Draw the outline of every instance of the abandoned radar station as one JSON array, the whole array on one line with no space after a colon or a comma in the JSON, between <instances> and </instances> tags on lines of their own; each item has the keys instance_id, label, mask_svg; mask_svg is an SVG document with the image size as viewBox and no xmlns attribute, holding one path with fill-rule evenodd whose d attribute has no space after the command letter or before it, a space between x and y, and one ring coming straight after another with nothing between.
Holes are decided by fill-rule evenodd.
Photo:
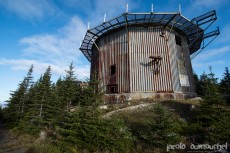
<instances>
[{"instance_id":1,"label":"abandoned radar station","mask_svg":"<svg viewBox=\"0 0 230 153\"><path fill-rule=\"evenodd\" d=\"M175 12L169 13L165 12L161 13L152 12L146 13L131 13L127 11L119 16L104 22L98 26L87 30L81 45L80 49L85 56L91 63L91 75L94 71L99 81L99 88L104 92L108 102L112 103L122 101L126 99L154 98L171 99L180 99L191 98L196 96L191 60L205 48L220 33L218 27L216 30L207 32L212 24L217 18L215 10L194 18L191 21L182 15L179 8L179 12Z\"/></svg>"}]
</instances>

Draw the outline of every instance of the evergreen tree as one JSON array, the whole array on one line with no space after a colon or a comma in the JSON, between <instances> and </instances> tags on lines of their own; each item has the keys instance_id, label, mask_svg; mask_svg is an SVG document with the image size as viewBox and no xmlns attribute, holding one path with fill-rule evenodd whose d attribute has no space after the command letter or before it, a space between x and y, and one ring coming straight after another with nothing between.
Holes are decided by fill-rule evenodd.
<instances>
[{"instance_id":1,"label":"evergreen tree","mask_svg":"<svg viewBox=\"0 0 230 153\"><path fill-rule=\"evenodd\" d=\"M196 92L198 96L203 96L204 94L203 95L202 85L200 84L202 84L197 74L195 73L193 73L194 77L195 86L196 88Z\"/></svg>"},{"instance_id":2,"label":"evergreen tree","mask_svg":"<svg viewBox=\"0 0 230 153\"><path fill-rule=\"evenodd\" d=\"M201 105L198 117L198 123L203 129L203 133L202 137L203 141L215 142L216 143L218 142L217 138L215 134L216 134L213 130L213 129L218 129L224 128L220 126L224 124L222 124L222 118L219 117L222 116L224 112L219 106L222 104L223 104L223 100L222 96L219 91L219 87L218 85L217 78L215 78L215 74L212 71L211 66L210 68L210 73L206 75L206 74L202 76L202 84L204 96L202 97L203 99L200 104L202 104ZM217 128L217 124L219 127Z\"/></svg>"},{"instance_id":3,"label":"evergreen tree","mask_svg":"<svg viewBox=\"0 0 230 153\"><path fill-rule=\"evenodd\" d=\"M63 90L65 91L63 96L64 96L62 100L66 107L66 109L68 112L72 104L75 103L75 106L77 102L75 100L78 93L77 81L76 77L74 73L74 68L73 63L72 61L69 67L69 70L66 70L66 76L64 78L62 86Z\"/></svg>"},{"instance_id":4,"label":"evergreen tree","mask_svg":"<svg viewBox=\"0 0 230 153\"><path fill-rule=\"evenodd\" d=\"M22 114L24 111L26 114L29 108L31 103L30 103L28 95L29 91L33 84L33 75L32 77L33 69L33 65L31 65L31 66L25 78L24 77L25 85L25 89L24 98L22 102Z\"/></svg>"},{"instance_id":5,"label":"evergreen tree","mask_svg":"<svg viewBox=\"0 0 230 153\"><path fill-rule=\"evenodd\" d=\"M0 122L2 120L3 114L3 110L1 104L0 106Z\"/></svg>"},{"instance_id":6,"label":"evergreen tree","mask_svg":"<svg viewBox=\"0 0 230 153\"><path fill-rule=\"evenodd\" d=\"M18 129L19 130L26 133L31 133L29 134L35 135L39 132L41 127L40 124L41 121L40 120L39 114L40 106L38 103L38 101L37 96L39 92L38 87L38 81L34 83L30 89L27 96L28 98L27 102L28 104L28 108L27 112L22 119L17 127Z\"/></svg>"},{"instance_id":7,"label":"evergreen tree","mask_svg":"<svg viewBox=\"0 0 230 153\"><path fill-rule=\"evenodd\" d=\"M66 110L65 106L67 105L63 102L65 102L65 90L64 85L65 87L64 82L61 77L57 80L57 81L55 85L55 88L57 96L59 102L59 106L64 109L63 110L63 111Z\"/></svg>"},{"instance_id":8,"label":"evergreen tree","mask_svg":"<svg viewBox=\"0 0 230 153\"><path fill-rule=\"evenodd\" d=\"M44 128L44 126L50 126L50 122L53 118L52 105L51 100L51 67L49 66L44 73L37 82L32 85L27 95L28 99L27 101L28 109L27 113L25 114L18 127L21 130L27 133L36 134L38 133L40 129Z\"/></svg>"},{"instance_id":9,"label":"evergreen tree","mask_svg":"<svg viewBox=\"0 0 230 153\"><path fill-rule=\"evenodd\" d=\"M6 120L12 124L12 126L18 125L17 124L20 119L22 115L21 113L22 113L21 111L23 98L24 98L25 89L23 84L21 83L20 83L17 90L9 94L11 95L11 96L9 100L7 101L8 103L6 110L6 112L4 116L5 120Z\"/></svg>"},{"instance_id":10,"label":"evergreen tree","mask_svg":"<svg viewBox=\"0 0 230 153\"><path fill-rule=\"evenodd\" d=\"M41 92L40 90L41 97L39 105L40 103L40 109L39 116L40 116L42 120L44 125L45 125L49 124L49 120L50 120L52 115L51 110L52 110L51 97L51 68L49 65L45 72L42 78L40 85L40 88Z\"/></svg>"},{"instance_id":11,"label":"evergreen tree","mask_svg":"<svg viewBox=\"0 0 230 153\"><path fill-rule=\"evenodd\" d=\"M10 98L7 102L8 102L8 106L6 109L6 111L5 116L4 116L7 121L12 123L13 125L17 125L17 124L21 118L23 118L27 112L29 106L27 102L28 98L27 95L29 91L29 90L33 83L32 80L33 79L32 75L33 69L33 65L31 65L31 66L26 76L27 77L24 77L23 81L18 85L18 89L15 91L11 93L11 97Z\"/></svg>"},{"instance_id":12,"label":"evergreen tree","mask_svg":"<svg viewBox=\"0 0 230 153\"><path fill-rule=\"evenodd\" d=\"M102 119L98 116L82 116L81 111L79 112L68 113L68 114L63 121L61 127L59 131L62 137L62 142L65 142L64 146L72 145L80 151L84 150L88 150L88 152L131 152L133 142L133 138L131 134L127 128L122 121L113 119L109 120Z\"/></svg>"},{"instance_id":13,"label":"evergreen tree","mask_svg":"<svg viewBox=\"0 0 230 153\"><path fill-rule=\"evenodd\" d=\"M88 82L87 80L88 85L86 87L82 88L82 95L80 101L80 106L90 106L95 108L99 106L98 105L102 103L103 99L102 101L102 94L100 89L98 89L98 84L99 82L96 76L96 75L93 74L91 77L91 78Z\"/></svg>"},{"instance_id":14,"label":"evergreen tree","mask_svg":"<svg viewBox=\"0 0 230 153\"><path fill-rule=\"evenodd\" d=\"M41 116L40 115L41 102L43 90L42 87L42 80L43 76L41 75L39 79L35 82L33 86L32 86L28 96L30 97L31 103L33 103L34 104L31 110L32 110L33 115L31 116L37 117Z\"/></svg>"},{"instance_id":15,"label":"evergreen tree","mask_svg":"<svg viewBox=\"0 0 230 153\"><path fill-rule=\"evenodd\" d=\"M200 78L197 83L197 87L198 91L197 89L197 94L202 97L205 95L206 88L206 84L208 79L207 80L208 76L204 71L203 73L200 77Z\"/></svg>"},{"instance_id":16,"label":"evergreen tree","mask_svg":"<svg viewBox=\"0 0 230 153\"><path fill-rule=\"evenodd\" d=\"M147 118L151 118L151 120L147 120L141 123L141 125L135 125L138 124L134 119L134 123L130 123L133 127L130 128L134 131L132 131L139 141L145 143L147 147L161 148L161 149L165 150L165 146L167 146L167 144L176 144L180 142L181 138L180 133L182 129L181 126L182 124L172 112L170 112L160 104L156 104L152 107L148 108L148 113L149 113Z\"/></svg>"},{"instance_id":17,"label":"evergreen tree","mask_svg":"<svg viewBox=\"0 0 230 153\"><path fill-rule=\"evenodd\" d=\"M217 111L216 106L218 106L222 103L222 99L221 94L220 95L218 88L219 90L217 83L217 79L212 71L211 66L210 69L210 73L208 74L203 74L202 79L202 84L204 96L202 97L203 99L201 102L201 113L202 111L200 118L201 123L202 121L202 125L206 127L211 125L210 124L215 120L215 115L214 115L216 111Z\"/></svg>"},{"instance_id":18,"label":"evergreen tree","mask_svg":"<svg viewBox=\"0 0 230 153\"><path fill-rule=\"evenodd\" d=\"M205 79L204 84L204 90L205 88L204 94L206 94L202 97L205 99L205 102L210 104L211 105L220 105L223 101L221 100L223 100L219 91L218 80L219 79L215 78L215 74L212 72L212 68L210 67L209 66L210 72Z\"/></svg>"},{"instance_id":19,"label":"evergreen tree","mask_svg":"<svg viewBox=\"0 0 230 153\"><path fill-rule=\"evenodd\" d=\"M44 126L48 126L50 125L50 121L52 118L52 111L53 109L51 101L51 68L49 65L44 74L40 77L38 81L34 83L32 87L31 87L27 96L29 97L28 103L29 101L29 106L30 106L27 113L24 117L22 121L20 123L19 128L23 131L28 133L37 134L41 128L42 129Z\"/></svg>"},{"instance_id":20,"label":"evergreen tree","mask_svg":"<svg viewBox=\"0 0 230 153\"><path fill-rule=\"evenodd\" d=\"M212 112L216 115L215 119L216 119L214 123L213 121L209 128L206 129L207 133L208 131L209 142L216 143L224 143L229 142L230 138L230 111L225 109L222 109L215 113L216 112Z\"/></svg>"},{"instance_id":21,"label":"evergreen tree","mask_svg":"<svg viewBox=\"0 0 230 153\"><path fill-rule=\"evenodd\" d=\"M222 103L222 97L219 90L218 78L215 78L215 74L212 72L212 68L210 67L209 66L210 72L211 73L207 74L204 72L200 77L200 79L198 79L198 93L207 103L209 100L209 104L211 105L213 104L218 105Z\"/></svg>"},{"instance_id":22,"label":"evergreen tree","mask_svg":"<svg viewBox=\"0 0 230 153\"><path fill-rule=\"evenodd\" d=\"M62 121L64 115L65 107L62 106L64 105L62 105L60 100L58 96L57 88L55 84L52 84L51 89L51 93L49 102L48 106L49 106L47 112L48 116L46 116L48 121L49 128L52 129L60 122Z\"/></svg>"},{"instance_id":23,"label":"evergreen tree","mask_svg":"<svg viewBox=\"0 0 230 153\"><path fill-rule=\"evenodd\" d=\"M230 75L228 67L225 67L225 71L223 75L223 77L220 82L220 90L223 94L230 95Z\"/></svg>"}]
</instances>

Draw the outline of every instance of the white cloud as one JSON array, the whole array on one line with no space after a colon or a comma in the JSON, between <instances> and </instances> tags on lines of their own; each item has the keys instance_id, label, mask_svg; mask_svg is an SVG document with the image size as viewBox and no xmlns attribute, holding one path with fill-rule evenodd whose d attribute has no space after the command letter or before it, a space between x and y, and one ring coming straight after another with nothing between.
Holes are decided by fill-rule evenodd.
<instances>
[{"instance_id":1,"label":"white cloud","mask_svg":"<svg viewBox=\"0 0 230 153\"><path fill-rule=\"evenodd\" d=\"M85 66L77 67L75 69L75 74L77 74L78 79L82 79L80 80L84 79L83 80L86 78L89 78L90 72L90 65L83 65Z\"/></svg>"},{"instance_id":2,"label":"white cloud","mask_svg":"<svg viewBox=\"0 0 230 153\"><path fill-rule=\"evenodd\" d=\"M81 0L68 0L68 2L65 1L67 0L60 0L58 1L62 4L60 5L67 6L69 8L77 9L81 9L81 11L85 11L85 12L89 11L89 8L91 8L95 1L89 0L84 0L84 2Z\"/></svg>"},{"instance_id":3,"label":"white cloud","mask_svg":"<svg viewBox=\"0 0 230 153\"><path fill-rule=\"evenodd\" d=\"M16 60L18 59L13 59L9 60L5 59L0 59L0 65L10 65L12 69L12 70L17 71L19 70L28 71L29 67L33 64L34 68L34 73L38 75L43 74L49 65L50 67L51 65L51 70L52 74L56 76L56 77L61 76L63 76L67 73L64 71L68 69L68 66L66 65L61 66L50 63L47 63L39 61L34 60L22 59ZM89 77L90 66L88 65L83 65L85 66L77 67L76 65L74 72L75 70L75 73L79 79L84 79L85 77Z\"/></svg>"},{"instance_id":4,"label":"white cloud","mask_svg":"<svg viewBox=\"0 0 230 153\"><path fill-rule=\"evenodd\" d=\"M0 100L0 106L1 108L5 108L8 103L6 102L1 102Z\"/></svg>"},{"instance_id":5,"label":"white cloud","mask_svg":"<svg viewBox=\"0 0 230 153\"><path fill-rule=\"evenodd\" d=\"M20 42L24 47L23 51L24 51L25 55L42 61L49 62L50 62L57 65L67 65L72 61L76 61L77 64L82 64L82 60L81 60L83 56L81 52L79 51L80 43L86 31L86 26L81 19L75 16L73 17L72 17L69 23L61 29L57 30L55 34L45 34L35 35L21 39Z\"/></svg>"},{"instance_id":6,"label":"white cloud","mask_svg":"<svg viewBox=\"0 0 230 153\"><path fill-rule=\"evenodd\" d=\"M225 0L193 0L191 1L193 5L193 6L200 7L205 9L216 8L223 4L225 4L223 3L227 1Z\"/></svg>"},{"instance_id":7,"label":"white cloud","mask_svg":"<svg viewBox=\"0 0 230 153\"><path fill-rule=\"evenodd\" d=\"M230 45L228 45L223 47L210 49L209 50L205 50L199 54L192 60L193 66L195 68L208 68L208 66L217 66L222 65L226 66L227 63L226 59L223 58L227 56L226 55L230 53Z\"/></svg>"},{"instance_id":8,"label":"white cloud","mask_svg":"<svg viewBox=\"0 0 230 153\"><path fill-rule=\"evenodd\" d=\"M125 12L126 10L126 6L128 3L129 7L129 11L137 6L139 2L137 0L134 4L134 2L130 0L98 0L93 4L96 6L92 6L93 11L89 11L89 9L86 10L89 18L89 20L92 24L91 23L92 27L98 26L97 25L102 23L104 18L104 14L106 13L106 20L109 20Z\"/></svg>"},{"instance_id":9,"label":"white cloud","mask_svg":"<svg viewBox=\"0 0 230 153\"><path fill-rule=\"evenodd\" d=\"M9 60L5 59L0 59L0 65L11 65L13 70L20 70L27 71L32 64L33 64L34 68L34 72L40 74L44 73L44 72L50 64L52 71L52 73L59 75L61 75L65 74L64 67L60 67L55 65L51 63L45 63L34 60L22 59L13 59Z\"/></svg>"},{"instance_id":10,"label":"white cloud","mask_svg":"<svg viewBox=\"0 0 230 153\"><path fill-rule=\"evenodd\" d=\"M226 24L221 30L220 28L220 37L217 38L217 42L224 43L229 43L230 41L230 34L229 36L230 30L230 23Z\"/></svg>"},{"instance_id":11,"label":"white cloud","mask_svg":"<svg viewBox=\"0 0 230 153\"><path fill-rule=\"evenodd\" d=\"M209 67L210 66L215 66L216 67L220 65L224 65L225 63L226 62L222 60L218 60L216 61L202 62L193 61L193 68L201 68L205 69Z\"/></svg>"},{"instance_id":12,"label":"white cloud","mask_svg":"<svg viewBox=\"0 0 230 153\"><path fill-rule=\"evenodd\" d=\"M56 54L60 54L60 49L58 48L59 42L59 38L51 35L35 35L33 36L24 38L20 40L21 44L25 44L26 46L25 51L31 54L40 54L45 55L51 53ZM48 53L47 51L48 48Z\"/></svg>"},{"instance_id":13,"label":"white cloud","mask_svg":"<svg viewBox=\"0 0 230 153\"><path fill-rule=\"evenodd\" d=\"M44 0L22 0L18 1L14 0L1 0L0 2L0 6L2 6L6 8L8 10L23 18L28 19L37 18L41 18L46 15L50 15L54 14L55 10L51 3L48 2L50 1Z\"/></svg>"},{"instance_id":14,"label":"white cloud","mask_svg":"<svg viewBox=\"0 0 230 153\"><path fill-rule=\"evenodd\" d=\"M89 76L90 67L85 58L79 49L81 40L86 31L86 26L80 18L73 16L67 25L59 29L53 34L45 33L47 34L40 34L34 35L20 39L19 43L23 46L24 58L22 59L0 59L0 65L10 65L12 70L16 71L20 70L27 71L32 64L34 65L34 73L41 74L45 72L46 69L50 64L51 68L52 74L58 76L65 75L65 70L68 69L68 65L73 61L75 66L77 67L75 71L79 80Z\"/></svg>"},{"instance_id":15,"label":"white cloud","mask_svg":"<svg viewBox=\"0 0 230 153\"><path fill-rule=\"evenodd\" d=\"M57 30L56 33L52 34L47 33L43 34L38 34L27 37L20 39L20 43L23 47L24 55L25 57L29 57L40 61L52 63L56 65L68 65L71 61L75 61L76 63L81 65L85 63L86 59L83 55L79 50L80 44L86 32L87 28L86 23L80 18L76 16L73 16L68 24L62 28ZM125 8L127 3L134 6L136 5L131 3L131 0L114 0L110 1L100 0L91 2L87 1L86 3L90 8L83 7L80 9L85 9L85 11L89 13L88 16L93 20L91 20L94 26L102 22L104 13L108 13L107 14L108 19L118 15L119 12L125 12ZM76 0L78 1L71 2L76 5L83 2ZM93 11L88 11L93 7ZM101 15L101 21L99 19Z\"/></svg>"},{"instance_id":16,"label":"white cloud","mask_svg":"<svg viewBox=\"0 0 230 153\"><path fill-rule=\"evenodd\" d=\"M220 7L225 5L228 1L226 0L190 0L190 5L186 5L186 7L183 7L182 5L182 14L183 14L188 17L191 18L193 18L199 16L212 10L216 10L220 8Z\"/></svg>"},{"instance_id":17,"label":"white cloud","mask_svg":"<svg viewBox=\"0 0 230 153\"><path fill-rule=\"evenodd\" d=\"M224 46L219 48L215 48L207 50L205 50L203 51L194 58L194 61L201 61L208 60L212 58L216 58L217 57L222 56L227 53L230 52L230 45L226 45L228 46Z\"/></svg>"}]
</instances>

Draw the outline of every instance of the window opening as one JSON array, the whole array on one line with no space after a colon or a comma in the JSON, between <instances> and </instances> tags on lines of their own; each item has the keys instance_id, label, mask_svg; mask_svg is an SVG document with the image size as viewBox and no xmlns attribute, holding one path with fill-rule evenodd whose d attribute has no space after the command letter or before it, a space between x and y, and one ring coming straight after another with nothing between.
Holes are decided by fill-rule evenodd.
<instances>
[{"instance_id":1,"label":"window opening","mask_svg":"<svg viewBox=\"0 0 230 153\"><path fill-rule=\"evenodd\" d=\"M179 36L175 35L176 44L180 46L181 46L181 38Z\"/></svg>"},{"instance_id":2,"label":"window opening","mask_svg":"<svg viewBox=\"0 0 230 153\"><path fill-rule=\"evenodd\" d=\"M116 66L115 65L111 65L110 70L110 75L112 75L116 74Z\"/></svg>"}]
</instances>

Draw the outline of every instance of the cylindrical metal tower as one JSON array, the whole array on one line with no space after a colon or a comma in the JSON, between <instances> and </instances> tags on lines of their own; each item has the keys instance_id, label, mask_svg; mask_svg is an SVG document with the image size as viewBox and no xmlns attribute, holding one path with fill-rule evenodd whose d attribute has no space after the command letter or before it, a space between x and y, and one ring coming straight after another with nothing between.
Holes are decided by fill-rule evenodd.
<instances>
[{"instance_id":1,"label":"cylindrical metal tower","mask_svg":"<svg viewBox=\"0 0 230 153\"><path fill-rule=\"evenodd\" d=\"M153 98L174 99L181 99L195 97L196 95L190 56L199 49L204 36L204 30L197 24L193 21L188 20L179 13L125 13L94 28L88 30L80 48L81 50L91 63L91 74L95 72L99 80L99 87L105 94L108 102L118 102L127 99Z\"/></svg>"}]
</instances>

